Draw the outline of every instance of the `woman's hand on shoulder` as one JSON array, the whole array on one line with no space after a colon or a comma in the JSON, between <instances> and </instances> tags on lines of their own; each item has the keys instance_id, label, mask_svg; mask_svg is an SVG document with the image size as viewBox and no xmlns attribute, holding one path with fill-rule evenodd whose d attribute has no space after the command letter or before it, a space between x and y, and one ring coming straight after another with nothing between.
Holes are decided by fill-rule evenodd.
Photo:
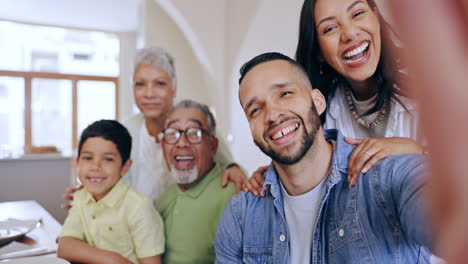
<instances>
[{"instance_id":1,"label":"woman's hand on shoulder","mask_svg":"<svg viewBox=\"0 0 468 264\"><path fill-rule=\"evenodd\" d=\"M373 165L379 161L393 155L415 153L421 154L424 152L424 148L415 141L409 138L399 137L377 138L353 139L354 138L345 137L345 141L350 144L355 145L356 147L350 156L348 163L348 179L349 187L354 186L357 182L360 173L367 173Z\"/></svg>"},{"instance_id":2,"label":"woman's hand on shoulder","mask_svg":"<svg viewBox=\"0 0 468 264\"><path fill-rule=\"evenodd\" d=\"M267 171L269 166L264 166L258 168L246 182L243 189L246 192L250 192L257 196L259 195L264 196L265 196L265 192L262 192L262 187L264 183L264 179L263 174Z\"/></svg>"}]
</instances>

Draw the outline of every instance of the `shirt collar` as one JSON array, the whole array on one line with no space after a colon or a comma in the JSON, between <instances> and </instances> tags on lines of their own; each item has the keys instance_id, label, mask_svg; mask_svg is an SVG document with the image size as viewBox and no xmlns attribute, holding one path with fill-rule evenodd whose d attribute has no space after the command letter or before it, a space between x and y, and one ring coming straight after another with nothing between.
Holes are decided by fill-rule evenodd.
<instances>
[{"instance_id":1,"label":"shirt collar","mask_svg":"<svg viewBox=\"0 0 468 264\"><path fill-rule=\"evenodd\" d=\"M112 188L109 193L106 194L102 199L97 202L95 200L91 194L86 190L85 191L85 202L86 204L95 203L104 204L109 207L114 207L119 201L123 199L127 192L129 188L129 186L125 184L122 180L119 180Z\"/></svg>"},{"instance_id":2,"label":"shirt collar","mask_svg":"<svg viewBox=\"0 0 468 264\"><path fill-rule=\"evenodd\" d=\"M345 142L344 137L338 130L334 129L329 129L324 131L324 135L327 141L334 140L336 143L333 150L332 159L332 167L329 177L328 175L327 185L333 185L340 181L343 178L339 172L347 174L348 164L349 157L353 150L354 150L354 146ZM267 189L267 185L271 185L270 186L269 190L273 197L278 199L281 191L279 177L275 168L272 161L270 165L268 170L264 173L265 181L263 186L263 190Z\"/></svg>"},{"instance_id":3,"label":"shirt collar","mask_svg":"<svg viewBox=\"0 0 468 264\"><path fill-rule=\"evenodd\" d=\"M215 163L215 164L211 170L204 176L202 180L184 192L183 192L178 188L177 188L180 194L186 195L191 197L195 199L199 197L201 194L206 188L211 181L217 177L222 173L221 169L217 163Z\"/></svg>"}]
</instances>

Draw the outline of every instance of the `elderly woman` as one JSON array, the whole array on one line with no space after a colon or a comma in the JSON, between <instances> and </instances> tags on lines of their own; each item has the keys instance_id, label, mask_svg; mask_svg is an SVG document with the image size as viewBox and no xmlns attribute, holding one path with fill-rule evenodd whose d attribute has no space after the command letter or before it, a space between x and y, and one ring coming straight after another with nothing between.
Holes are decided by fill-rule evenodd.
<instances>
[{"instance_id":1,"label":"elderly woman","mask_svg":"<svg viewBox=\"0 0 468 264\"><path fill-rule=\"evenodd\" d=\"M173 182L165 162L158 136L164 127L165 116L172 107L176 91L177 82L174 61L171 55L161 48L157 47L151 47L138 50L135 60L134 77L134 96L136 104L141 113L135 115L124 123L132 135L134 146L131 155L133 162L132 168L124 178L126 182L137 190L146 194L154 200ZM239 166L232 162L232 157L227 146L220 137L220 144L215 159L224 170L221 184L224 186L230 180L236 183L236 190L239 191L244 180L245 176Z\"/></svg>"}]
</instances>

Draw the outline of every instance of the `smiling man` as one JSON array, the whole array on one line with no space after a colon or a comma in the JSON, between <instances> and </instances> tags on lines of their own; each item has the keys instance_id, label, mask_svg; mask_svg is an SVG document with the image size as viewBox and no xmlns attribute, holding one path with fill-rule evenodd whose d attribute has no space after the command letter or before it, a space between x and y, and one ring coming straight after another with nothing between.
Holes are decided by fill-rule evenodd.
<instances>
[{"instance_id":1,"label":"smiling man","mask_svg":"<svg viewBox=\"0 0 468 264\"><path fill-rule=\"evenodd\" d=\"M163 263L213 263L215 258L214 249L214 242L217 224L225 206L235 193L235 185L231 183L224 189L219 183L222 170L214 160L218 145L218 140L215 136L215 120L208 107L190 100L180 101L169 113L165 123L165 127L160 136L166 163L173 178L177 183L169 187L156 202L156 206L162 217L165 225L166 245L166 251L163 257Z\"/></svg>"},{"instance_id":2,"label":"smiling man","mask_svg":"<svg viewBox=\"0 0 468 264\"><path fill-rule=\"evenodd\" d=\"M355 147L343 141L343 136L336 130L323 130L320 124L320 115L326 108L325 99L317 89L313 89L303 69L293 59L278 53L265 53L254 58L241 68L239 96L241 104L249 123L252 135L257 146L273 160L265 176L264 190L268 187L265 197L258 197L249 192L236 195L227 206L220 221L215 244L216 252L216 263L415 263L428 263L430 254L426 247L429 241L426 231L422 193L425 189L425 177L426 173L423 156L412 154L390 157L378 163L365 175L361 175L356 186L349 189L347 179L348 157Z\"/></svg>"}]
</instances>

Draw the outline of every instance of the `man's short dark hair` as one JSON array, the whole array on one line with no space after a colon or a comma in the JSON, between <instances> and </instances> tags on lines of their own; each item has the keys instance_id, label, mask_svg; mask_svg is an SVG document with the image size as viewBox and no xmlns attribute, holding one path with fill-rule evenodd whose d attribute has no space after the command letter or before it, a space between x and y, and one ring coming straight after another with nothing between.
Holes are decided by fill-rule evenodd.
<instances>
[{"instance_id":1,"label":"man's short dark hair","mask_svg":"<svg viewBox=\"0 0 468 264\"><path fill-rule=\"evenodd\" d=\"M118 122L114 120L100 120L92 123L92 124L85 128L81 135L78 147L78 159L81 153L81 149L84 143L88 138L97 137L101 137L106 140L110 141L115 144L120 154L122 161L122 167L130 156L132 144L132 140L131 136L128 131L123 125Z\"/></svg>"},{"instance_id":2,"label":"man's short dark hair","mask_svg":"<svg viewBox=\"0 0 468 264\"><path fill-rule=\"evenodd\" d=\"M254 67L259 64L275 60L283 60L288 62L303 75L310 82L308 78L306 73L301 65L291 58L283 54L276 52L267 52L269 53L264 53L257 56L247 62L241 67L240 72L241 78L240 76L239 82L239 86L248 72Z\"/></svg>"}]
</instances>

